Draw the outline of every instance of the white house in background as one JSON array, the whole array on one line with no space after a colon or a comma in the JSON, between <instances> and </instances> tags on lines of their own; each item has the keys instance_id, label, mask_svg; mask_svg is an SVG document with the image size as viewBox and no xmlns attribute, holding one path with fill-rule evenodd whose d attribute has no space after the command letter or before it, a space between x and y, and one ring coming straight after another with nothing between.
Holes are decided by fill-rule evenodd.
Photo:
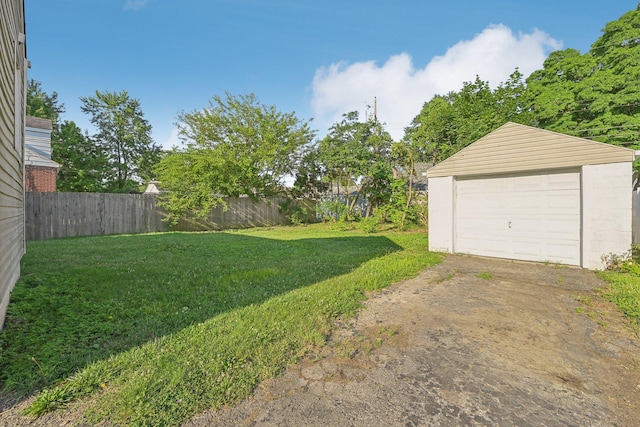
<instances>
[{"instance_id":1,"label":"white house in background","mask_svg":"<svg viewBox=\"0 0 640 427\"><path fill-rule=\"evenodd\" d=\"M471 254L511 259L560 263L598 270L604 267L602 256L628 254L632 241L632 163L635 158L634 150L513 123L507 123L429 170L427 174L429 193L429 250Z\"/></svg>"},{"instance_id":2,"label":"white house in background","mask_svg":"<svg viewBox=\"0 0 640 427\"><path fill-rule=\"evenodd\" d=\"M51 159L52 151L51 143L52 125L51 120L29 116L27 116L25 122L25 191L30 192L56 192L57 175L60 165Z\"/></svg>"},{"instance_id":3,"label":"white house in background","mask_svg":"<svg viewBox=\"0 0 640 427\"><path fill-rule=\"evenodd\" d=\"M0 67L0 328L3 324L11 292L20 274L20 261L25 251L23 155L24 141L24 126L26 103L27 74L28 62L26 58L24 4L23 0L1 0L0 5Z\"/></svg>"}]
</instances>

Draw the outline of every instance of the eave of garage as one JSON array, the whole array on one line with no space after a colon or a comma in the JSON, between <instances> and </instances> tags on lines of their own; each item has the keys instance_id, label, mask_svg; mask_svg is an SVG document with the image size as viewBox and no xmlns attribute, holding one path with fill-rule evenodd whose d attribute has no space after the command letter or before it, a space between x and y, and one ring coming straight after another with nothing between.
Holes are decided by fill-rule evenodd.
<instances>
[{"instance_id":1,"label":"eave of garage","mask_svg":"<svg viewBox=\"0 0 640 427\"><path fill-rule=\"evenodd\" d=\"M591 165L626 162L632 162L635 158L634 150L515 123L508 122L427 171L427 178L450 176L465 176L523 172L550 169L559 169L579 167L585 165Z\"/></svg>"}]
</instances>

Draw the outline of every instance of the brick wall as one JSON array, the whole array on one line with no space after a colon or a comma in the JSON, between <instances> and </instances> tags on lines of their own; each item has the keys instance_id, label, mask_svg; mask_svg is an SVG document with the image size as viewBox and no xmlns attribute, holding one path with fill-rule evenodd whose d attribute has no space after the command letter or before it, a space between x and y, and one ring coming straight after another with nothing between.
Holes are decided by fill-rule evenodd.
<instances>
[{"instance_id":1,"label":"brick wall","mask_svg":"<svg viewBox=\"0 0 640 427\"><path fill-rule=\"evenodd\" d=\"M55 168L39 166L33 166L27 165L25 168L25 191L30 192L56 192L56 185L57 169Z\"/></svg>"}]
</instances>

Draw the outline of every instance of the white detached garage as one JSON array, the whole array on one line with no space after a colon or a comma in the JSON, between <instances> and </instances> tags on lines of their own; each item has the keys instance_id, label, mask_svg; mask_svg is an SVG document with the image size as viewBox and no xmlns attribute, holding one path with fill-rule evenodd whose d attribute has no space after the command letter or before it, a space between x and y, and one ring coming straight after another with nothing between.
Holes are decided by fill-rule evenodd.
<instances>
[{"instance_id":1,"label":"white detached garage","mask_svg":"<svg viewBox=\"0 0 640 427\"><path fill-rule=\"evenodd\" d=\"M594 269L603 269L602 255L625 254L631 248L632 230L632 174L633 150L513 123L506 124L428 170L430 250L523 260L568 264Z\"/></svg>"}]
</instances>

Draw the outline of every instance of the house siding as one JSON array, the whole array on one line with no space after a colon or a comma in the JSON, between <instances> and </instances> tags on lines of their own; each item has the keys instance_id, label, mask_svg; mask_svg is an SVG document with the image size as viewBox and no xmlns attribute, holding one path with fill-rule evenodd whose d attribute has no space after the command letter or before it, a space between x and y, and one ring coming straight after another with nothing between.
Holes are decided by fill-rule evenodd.
<instances>
[{"instance_id":1,"label":"house siding","mask_svg":"<svg viewBox=\"0 0 640 427\"><path fill-rule=\"evenodd\" d=\"M56 187L57 172L60 165L52 160L51 134L53 129L51 120L30 116L26 116L25 123L25 147L24 154L25 176L25 191L30 192L56 192Z\"/></svg>"},{"instance_id":2,"label":"house siding","mask_svg":"<svg viewBox=\"0 0 640 427\"><path fill-rule=\"evenodd\" d=\"M0 4L0 326L3 325L11 291L20 274L20 261L25 249L24 236L24 207L23 162L24 128L26 89L26 73L25 44L20 35L24 33L24 0L3 0Z\"/></svg>"},{"instance_id":3,"label":"house siding","mask_svg":"<svg viewBox=\"0 0 640 427\"><path fill-rule=\"evenodd\" d=\"M25 130L25 153L24 157L25 165L38 166L42 166L58 168L59 164L51 160L52 154L51 140L52 130L52 124L51 120L27 116Z\"/></svg>"},{"instance_id":4,"label":"house siding","mask_svg":"<svg viewBox=\"0 0 640 427\"><path fill-rule=\"evenodd\" d=\"M532 127L509 122L429 170L427 177L484 175L571 168L587 165L627 162L631 162L635 159L633 150L562 134Z\"/></svg>"}]
</instances>

